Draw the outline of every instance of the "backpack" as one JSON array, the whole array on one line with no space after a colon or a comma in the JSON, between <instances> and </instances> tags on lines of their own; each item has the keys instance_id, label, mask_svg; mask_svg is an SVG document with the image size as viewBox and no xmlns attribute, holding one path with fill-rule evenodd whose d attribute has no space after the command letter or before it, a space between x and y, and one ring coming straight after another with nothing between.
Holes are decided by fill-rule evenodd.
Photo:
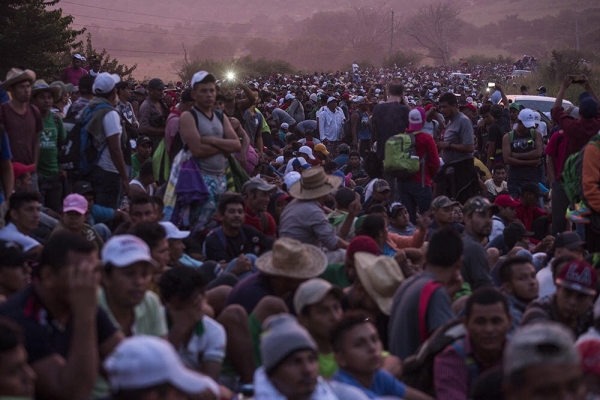
<instances>
[{"instance_id":1,"label":"backpack","mask_svg":"<svg viewBox=\"0 0 600 400\"><path fill-rule=\"evenodd\" d=\"M420 168L424 169L424 158L420 159L416 151L416 141L415 134L411 133L401 133L391 137L386 141L385 146L384 171L388 174L401 179L407 179L413 176L418 172Z\"/></svg>"},{"instance_id":2,"label":"backpack","mask_svg":"<svg viewBox=\"0 0 600 400\"><path fill-rule=\"evenodd\" d=\"M584 200L583 191L581 183L583 158L585 149L588 145L593 145L600 149L600 135L596 135L578 152L572 154L566 159L561 176L562 183L569 202L573 203L577 203Z\"/></svg>"}]
</instances>

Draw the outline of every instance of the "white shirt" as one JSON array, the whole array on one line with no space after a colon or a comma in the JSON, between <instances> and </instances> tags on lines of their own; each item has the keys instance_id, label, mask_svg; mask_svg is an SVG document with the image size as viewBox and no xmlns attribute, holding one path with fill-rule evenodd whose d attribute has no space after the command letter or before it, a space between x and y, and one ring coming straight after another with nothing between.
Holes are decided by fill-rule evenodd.
<instances>
[{"instance_id":1,"label":"white shirt","mask_svg":"<svg viewBox=\"0 0 600 400\"><path fill-rule=\"evenodd\" d=\"M539 270L536 275L539 285L539 298L549 295L553 295L556 291L556 287L554 282L550 265L552 264L552 259L546 267Z\"/></svg>"},{"instance_id":2,"label":"white shirt","mask_svg":"<svg viewBox=\"0 0 600 400\"><path fill-rule=\"evenodd\" d=\"M106 141L110 137L114 135L119 135L119 140L122 133L122 127L120 121L120 117L118 111L114 110L109 112L104 116L103 123L104 132L106 136ZM108 172L119 173L111 158L107 143L102 145L105 146L99 159L98 166L102 169Z\"/></svg>"},{"instance_id":3,"label":"white shirt","mask_svg":"<svg viewBox=\"0 0 600 400\"><path fill-rule=\"evenodd\" d=\"M203 332L200 336L195 332L191 337L186 347L181 347L178 351L181 359L187 366L196 370L200 370L201 363L211 361L221 363L225 357L226 339L226 333L222 325L210 317L205 316L202 318Z\"/></svg>"},{"instance_id":4,"label":"white shirt","mask_svg":"<svg viewBox=\"0 0 600 400\"><path fill-rule=\"evenodd\" d=\"M22 233L17 229L16 225L11 222L6 226L0 230L0 239L5 241L14 242L20 245L25 253L41 244L36 240Z\"/></svg>"},{"instance_id":5,"label":"white shirt","mask_svg":"<svg viewBox=\"0 0 600 400\"><path fill-rule=\"evenodd\" d=\"M341 108L337 107L333 113L329 108L325 107L326 109L319 113L318 117L319 123L319 131L321 140L339 141L342 140L343 134L343 125L345 117Z\"/></svg>"},{"instance_id":6,"label":"white shirt","mask_svg":"<svg viewBox=\"0 0 600 400\"><path fill-rule=\"evenodd\" d=\"M492 222L492 231L489 236L488 239L490 242L495 238L501 234L503 234L504 228L505 230L505 225L501 217L497 216L499 217L494 216Z\"/></svg>"}]
</instances>

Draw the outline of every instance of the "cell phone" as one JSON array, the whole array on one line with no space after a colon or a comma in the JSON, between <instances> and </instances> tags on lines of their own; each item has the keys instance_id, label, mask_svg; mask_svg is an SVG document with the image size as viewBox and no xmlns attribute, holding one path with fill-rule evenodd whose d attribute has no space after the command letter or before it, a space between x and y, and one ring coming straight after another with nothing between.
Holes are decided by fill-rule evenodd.
<instances>
[{"instance_id":1,"label":"cell phone","mask_svg":"<svg viewBox=\"0 0 600 400\"><path fill-rule=\"evenodd\" d=\"M496 86L494 82L489 82L488 84L488 88L495 88L495 86Z\"/></svg>"},{"instance_id":2,"label":"cell phone","mask_svg":"<svg viewBox=\"0 0 600 400\"><path fill-rule=\"evenodd\" d=\"M583 75L570 75L571 83L581 83L585 82L585 76Z\"/></svg>"}]
</instances>

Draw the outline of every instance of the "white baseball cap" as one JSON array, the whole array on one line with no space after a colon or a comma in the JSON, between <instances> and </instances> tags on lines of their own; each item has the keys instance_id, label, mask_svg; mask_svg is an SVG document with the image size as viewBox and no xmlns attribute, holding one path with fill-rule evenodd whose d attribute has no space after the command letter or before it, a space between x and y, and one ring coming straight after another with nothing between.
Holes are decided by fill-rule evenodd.
<instances>
[{"instance_id":1,"label":"white baseball cap","mask_svg":"<svg viewBox=\"0 0 600 400\"><path fill-rule=\"evenodd\" d=\"M200 374L185 367L175 350L169 342L158 337L143 335L136 335L122 341L105 361L104 366L107 373L112 393L124 390L143 389L167 383L189 395L201 393L208 389L218 396L220 392L217 383L210 378Z\"/></svg>"},{"instance_id":2,"label":"white baseball cap","mask_svg":"<svg viewBox=\"0 0 600 400\"><path fill-rule=\"evenodd\" d=\"M106 265L109 263L117 267L127 267L138 262L147 262L153 265L157 263L152 259L150 250L147 244L141 239L133 235L125 234L127 235L117 235L110 238L105 244L102 250L102 263Z\"/></svg>"},{"instance_id":3,"label":"white baseball cap","mask_svg":"<svg viewBox=\"0 0 600 400\"><path fill-rule=\"evenodd\" d=\"M214 75L206 71L199 71L194 74L191 80L191 85L190 83L191 88L193 88L195 84L203 81L206 77L211 76L212 76L214 80Z\"/></svg>"},{"instance_id":4,"label":"white baseball cap","mask_svg":"<svg viewBox=\"0 0 600 400\"><path fill-rule=\"evenodd\" d=\"M172 222L168 221L162 221L158 223L164 227L167 237L167 239L183 239L187 238L190 234L190 231L182 231L177 228Z\"/></svg>"},{"instance_id":5,"label":"white baseball cap","mask_svg":"<svg viewBox=\"0 0 600 400\"><path fill-rule=\"evenodd\" d=\"M289 129L289 124L284 122L285 123L281 123L280 127L282 128L280 129Z\"/></svg>"},{"instance_id":6,"label":"white baseball cap","mask_svg":"<svg viewBox=\"0 0 600 400\"><path fill-rule=\"evenodd\" d=\"M105 72L103 72L98 74L94 80L92 90L94 94L105 94L110 93L114 89L116 84L122 79L116 74L112 74Z\"/></svg>"},{"instance_id":7,"label":"white baseball cap","mask_svg":"<svg viewBox=\"0 0 600 400\"><path fill-rule=\"evenodd\" d=\"M285 96L285 100L295 99L295 96L293 94L289 93Z\"/></svg>"},{"instance_id":8,"label":"white baseball cap","mask_svg":"<svg viewBox=\"0 0 600 400\"><path fill-rule=\"evenodd\" d=\"M311 160L315 160L315 157L313 156L313 152L311 148L308 146L301 146L299 150L297 150L301 153L308 155L308 156Z\"/></svg>"},{"instance_id":9,"label":"white baseball cap","mask_svg":"<svg viewBox=\"0 0 600 400\"><path fill-rule=\"evenodd\" d=\"M288 192L292 185L296 183L301 180L301 175L299 172L295 171L291 171L284 176L284 182L286 185Z\"/></svg>"},{"instance_id":10,"label":"white baseball cap","mask_svg":"<svg viewBox=\"0 0 600 400\"><path fill-rule=\"evenodd\" d=\"M519 112L518 116L518 120L521 121L524 126L528 128L534 128L536 124L534 112L530 109L524 109Z\"/></svg>"}]
</instances>

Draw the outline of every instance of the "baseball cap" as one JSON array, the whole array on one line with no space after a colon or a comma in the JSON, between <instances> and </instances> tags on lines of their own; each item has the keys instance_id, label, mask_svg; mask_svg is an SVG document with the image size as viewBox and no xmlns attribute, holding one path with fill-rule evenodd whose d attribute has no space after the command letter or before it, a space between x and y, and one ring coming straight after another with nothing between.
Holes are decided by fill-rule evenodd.
<instances>
[{"instance_id":1,"label":"baseball cap","mask_svg":"<svg viewBox=\"0 0 600 400\"><path fill-rule=\"evenodd\" d=\"M521 327L517 329L511 340L507 342L504 353L503 368L505 376L510 376L522 371L531 366L559 364L579 364L579 356L574 346L574 342L573 333L567 328L559 323L548 321L542 321L537 323Z\"/></svg>"},{"instance_id":2,"label":"baseball cap","mask_svg":"<svg viewBox=\"0 0 600 400\"><path fill-rule=\"evenodd\" d=\"M93 94L108 94L114 89L116 84L122 79L116 74L111 74L106 72L102 72L97 75L95 79L93 84L92 89Z\"/></svg>"},{"instance_id":3,"label":"baseball cap","mask_svg":"<svg viewBox=\"0 0 600 400\"><path fill-rule=\"evenodd\" d=\"M535 233L527 231L525 227L522 222L517 220L513 220L505 229L505 236L509 236L518 238L525 237L531 237Z\"/></svg>"},{"instance_id":4,"label":"baseball cap","mask_svg":"<svg viewBox=\"0 0 600 400\"><path fill-rule=\"evenodd\" d=\"M521 110L521 106L518 103L514 102L512 103L510 103L509 108L515 109L515 110L519 111Z\"/></svg>"},{"instance_id":5,"label":"baseball cap","mask_svg":"<svg viewBox=\"0 0 600 400\"><path fill-rule=\"evenodd\" d=\"M214 80L214 75L206 71L198 71L200 72L196 72L193 76L190 84L191 88L194 88L195 84L200 83L208 77L211 76Z\"/></svg>"},{"instance_id":6,"label":"baseball cap","mask_svg":"<svg viewBox=\"0 0 600 400\"><path fill-rule=\"evenodd\" d=\"M391 190L391 189L388 183L385 179L378 179L373 185L373 191L375 192L379 192L379 193L383 192L387 190Z\"/></svg>"},{"instance_id":7,"label":"baseball cap","mask_svg":"<svg viewBox=\"0 0 600 400\"><path fill-rule=\"evenodd\" d=\"M268 192L276 188L277 185L269 184L261 178L257 176L255 176L244 183L242 189L242 193L246 193L252 190L257 190L261 191Z\"/></svg>"},{"instance_id":8,"label":"baseball cap","mask_svg":"<svg viewBox=\"0 0 600 400\"><path fill-rule=\"evenodd\" d=\"M187 394L198 394L208 389L218 396L219 392L218 385L213 380L186 367L180 359L178 354L168 341L154 336L142 335L136 335L122 341L104 363L104 368L107 373L112 393L124 390L141 389L168 383Z\"/></svg>"},{"instance_id":9,"label":"baseball cap","mask_svg":"<svg viewBox=\"0 0 600 400\"><path fill-rule=\"evenodd\" d=\"M76 54L74 54L73 57L74 58L81 61L86 61L86 58L78 53Z\"/></svg>"},{"instance_id":10,"label":"baseball cap","mask_svg":"<svg viewBox=\"0 0 600 400\"><path fill-rule=\"evenodd\" d=\"M412 132L421 130L423 128L425 121L425 110L421 107L416 107L409 112L409 126L406 132Z\"/></svg>"},{"instance_id":11,"label":"baseball cap","mask_svg":"<svg viewBox=\"0 0 600 400\"><path fill-rule=\"evenodd\" d=\"M307 163L305 159L302 157L296 157L292 162L292 166L293 168L297 168L301 167L305 169L310 168L311 166L311 165Z\"/></svg>"},{"instance_id":12,"label":"baseball cap","mask_svg":"<svg viewBox=\"0 0 600 400\"><path fill-rule=\"evenodd\" d=\"M93 193L94 191L92 186L90 182L84 181L79 181L74 184L73 188L73 192L82 195L89 193Z\"/></svg>"},{"instance_id":13,"label":"baseball cap","mask_svg":"<svg viewBox=\"0 0 600 400\"><path fill-rule=\"evenodd\" d=\"M406 209L406 206L404 205L400 202L393 202L388 208L388 215L392 217L395 216L396 212L401 209Z\"/></svg>"},{"instance_id":14,"label":"baseball cap","mask_svg":"<svg viewBox=\"0 0 600 400\"><path fill-rule=\"evenodd\" d=\"M547 90L545 86L541 86L536 90L539 92L543 92L544 94Z\"/></svg>"},{"instance_id":15,"label":"baseball cap","mask_svg":"<svg viewBox=\"0 0 600 400\"><path fill-rule=\"evenodd\" d=\"M164 90L165 86L164 82L161 79L157 78L152 78L148 83L148 89L153 90Z\"/></svg>"},{"instance_id":16,"label":"baseball cap","mask_svg":"<svg viewBox=\"0 0 600 400\"><path fill-rule=\"evenodd\" d=\"M288 191L289 191L293 184L297 182L301 179L301 175L299 172L295 171L291 171L285 175L284 178L284 182Z\"/></svg>"},{"instance_id":17,"label":"baseball cap","mask_svg":"<svg viewBox=\"0 0 600 400\"><path fill-rule=\"evenodd\" d=\"M534 112L530 109L524 109L519 112L518 119L525 127L530 128L531 128L535 127L535 117Z\"/></svg>"},{"instance_id":18,"label":"baseball cap","mask_svg":"<svg viewBox=\"0 0 600 400\"><path fill-rule=\"evenodd\" d=\"M581 359L581 363L583 372L589 374L597 376L595 377L600 377L600 340L596 339L587 339L576 343L576 347Z\"/></svg>"},{"instance_id":19,"label":"baseball cap","mask_svg":"<svg viewBox=\"0 0 600 400\"><path fill-rule=\"evenodd\" d=\"M529 182L525 184L524 184L521 189L521 195L522 197L524 193L531 193L535 195L535 197L542 197L541 189L540 188L538 184L533 182Z\"/></svg>"},{"instance_id":20,"label":"baseball cap","mask_svg":"<svg viewBox=\"0 0 600 400\"><path fill-rule=\"evenodd\" d=\"M492 212L496 213L499 209L497 205L490 203L488 199L481 196L476 196L467 200L464 205L463 210L464 215L470 215L474 213L482 213L488 210L492 209Z\"/></svg>"},{"instance_id":21,"label":"baseball cap","mask_svg":"<svg viewBox=\"0 0 600 400\"><path fill-rule=\"evenodd\" d=\"M327 99L327 103L329 103L333 101L337 101L338 100L334 97L330 97Z\"/></svg>"},{"instance_id":22,"label":"baseball cap","mask_svg":"<svg viewBox=\"0 0 600 400\"><path fill-rule=\"evenodd\" d=\"M13 171L15 179L16 179L27 173L31 173L35 171L36 170L36 166L35 164L27 165L17 162L13 162Z\"/></svg>"},{"instance_id":23,"label":"baseball cap","mask_svg":"<svg viewBox=\"0 0 600 400\"><path fill-rule=\"evenodd\" d=\"M63 205L63 212L75 211L81 214L86 214L88 207L88 201L82 195L78 194L71 194L64 198Z\"/></svg>"},{"instance_id":24,"label":"baseball cap","mask_svg":"<svg viewBox=\"0 0 600 400\"><path fill-rule=\"evenodd\" d=\"M9 266L11 267L23 265L23 264L27 259L27 257L23 251L21 246L15 242L2 240L0 243L0 267L5 266Z\"/></svg>"},{"instance_id":25,"label":"baseball cap","mask_svg":"<svg viewBox=\"0 0 600 400\"><path fill-rule=\"evenodd\" d=\"M580 101L579 112L583 118L594 118L598 113L599 106L595 99L588 97Z\"/></svg>"},{"instance_id":26,"label":"baseball cap","mask_svg":"<svg viewBox=\"0 0 600 400\"><path fill-rule=\"evenodd\" d=\"M136 142L136 146L140 146L146 144L152 144L152 140L147 136L142 136L138 138Z\"/></svg>"},{"instance_id":27,"label":"baseball cap","mask_svg":"<svg viewBox=\"0 0 600 400\"><path fill-rule=\"evenodd\" d=\"M325 155L329 155L331 153L327 150L326 146L320 143L316 145L315 144L314 151L317 151Z\"/></svg>"},{"instance_id":28,"label":"baseball cap","mask_svg":"<svg viewBox=\"0 0 600 400\"><path fill-rule=\"evenodd\" d=\"M298 152L301 153L308 155L308 156L311 160L315 160L315 158L313 155L313 151L310 147L306 146L301 146Z\"/></svg>"},{"instance_id":29,"label":"baseball cap","mask_svg":"<svg viewBox=\"0 0 600 400\"><path fill-rule=\"evenodd\" d=\"M521 203L520 202L515 200L509 195L504 194L504 195L497 196L493 203L500 207L517 207L521 205Z\"/></svg>"},{"instance_id":30,"label":"baseball cap","mask_svg":"<svg viewBox=\"0 0 600 400\"><path fill-rule=\"evenodd\" d=\"M306 281L301 284L296 291L293 300L294 307L296 314L300 314L306 306L313 305L320 302L331 292L340 300L343 296L343 291L329 282L319 278L314 278Z\"/></svg>"},{"instance_id":31,"label":"baseball cap","mask_svg":"<svg viewBox=\"0 0 600 400\"><path fill-rule=\"evenodd\" d=\"M192 93L191 88L186 88L188 89L183 90L181 94L181 101L190 102L196 101L195 100L192 96L191 91Z\"/></svg>"},{"instance_id":32,"label":"baseball cap","mask_svg":"<svg viewBox=\"0 0 600 400\"><path fill-rule=\"evenodd\" d=\"M155 263L151 256L150 250L147 244L141 239L132 235L127 234L123 235L117 235L110 238L105 244L102 250L101 255L102 263L105 265L109 263L117 267L127 267L138 262L147 262L155 265Z\"/></svg>"},{"instance_id":33,"label":"baseball cap","mask_svg":"<svg viewBox=\"0 0 600 400\"><path fill-rule=\"evenodd\" d=\"M592 296L596 294L596 289L597 275L595 269L588 263L584 261L571 261L569 264L562 268L555 282L556 285L575 291Z\"/></svg>"},{"instance_id":34,"label":"baseball cap","mask_svg":"<svg viewBox=\"0 0 600 400\"><path fill-rule=\"evenodd\" d=\"M289 93L285 96L285 100L295 99L295 96L293 94Z\"/></svg>"},{"instance_id":35,"label":"baseball cap","mask_svg":"<svg viewBox=\"0 0 600 400\"><path fill-rule=\"evenodd\" d=\"M343 143L339 145L338 150L340 153L343 152L349 152L350 150L350 146L348 144L344 143Z\"/></svg>"},{"instance_id":36,"label":"baseball cap","mask_svg":"<svg viewBox=\"0 0 600 400\"><path fill-rule=\"evenodd\" d=\"M446 196L438 196L433 200L431 204L431 208L434 210L451 206L459 205L460 203L457 201L453 201Z\"/></svg>"},{"instance_id":37,"label":"baseball cap","mask_svg":"<svg viewBox=\"0 0 600 400\"><path fill-rule=\"evenodd\" d=\"M164 227L164 228L166 232L167 239L183 239L187 238L190 234L190 231L183 231L179 230L177 226L175 226L172 222L168 221L162 221L158 223Z\"/></svg>"},{"instance_id":38,"label":"baseball cap","mask_svg":"<svg viewBox=\"0 0 600 400\"><path fill-rule=\"evenodd\" d=\"M472 111L473 113L477 113L477 111L476 107L471 104L465 104L460 107L460 110L468 109Z\"/></svg>"},{"instance_id":39,"label":"baseball cap","mask_svg":"<svg viewBox=\"0 0 600 400\"><path fill-rule=\"evenodd\" d=\"M569 250L576 250L582 247L585 243L579 236L576 232L562 232L557 235L553 245L553 249L561 248L565 248Z\"/></svg>"},{"instance_id":40,"label":"baseball cap","mask_svg":"<svg viewBox=\"0 0 600 400\"><path fill-rule=\"evenodd\" d=\"M281 129L289 129L289 124L284 122L285 123L283 123L280 125Z\"/></svg>"}]
</instances>

